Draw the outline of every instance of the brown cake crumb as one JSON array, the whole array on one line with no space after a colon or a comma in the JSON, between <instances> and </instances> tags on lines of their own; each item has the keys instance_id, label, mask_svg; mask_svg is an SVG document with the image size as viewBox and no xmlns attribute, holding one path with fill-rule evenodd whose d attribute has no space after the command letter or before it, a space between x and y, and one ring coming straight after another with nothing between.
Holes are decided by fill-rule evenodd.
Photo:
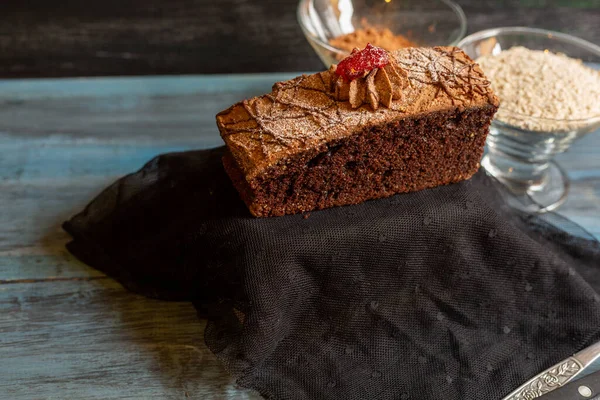
<instances>
[{"instance_id":1,"label":"brown cake crumb","mask_svg":"<svg viewBox=\"0 0 600 400\"><path fill-rule=\"evenodd\" d=\"M409 39L402 35L395 35L392 31L387 28L365 27L357 30L349 34L342 35L329 40L330 45L348 52L349 53L355 48L363 48L369 43L375 46L383 48L389 51L392 51L408 47L416 47L417 45Z\"/></svg>"}]
</instances>

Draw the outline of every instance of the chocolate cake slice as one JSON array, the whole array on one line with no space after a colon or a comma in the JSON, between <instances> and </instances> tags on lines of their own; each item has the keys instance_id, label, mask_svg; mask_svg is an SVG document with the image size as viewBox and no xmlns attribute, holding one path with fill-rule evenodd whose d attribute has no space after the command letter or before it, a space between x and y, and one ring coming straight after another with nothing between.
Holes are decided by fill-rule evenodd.
<instances>
[{"instance_id":1,"label":"chocolate cake slice","mask_svg":"<svg viewBox=\"0 0 600 400\"><path fill-rule=\"evenodd\" d=\"M217 115L217 124L229 151L223 159L224 167L252 214L259 217L277 216L358 203L368 200L457 182L470 178L478 169L490 123L499 103L482 71L463 51L453 47L411 48L383 54L384 50L369 46L364 50L356 52L328 71L276 83L271 93L240 102Z\"/></svg>"}]
</instances>

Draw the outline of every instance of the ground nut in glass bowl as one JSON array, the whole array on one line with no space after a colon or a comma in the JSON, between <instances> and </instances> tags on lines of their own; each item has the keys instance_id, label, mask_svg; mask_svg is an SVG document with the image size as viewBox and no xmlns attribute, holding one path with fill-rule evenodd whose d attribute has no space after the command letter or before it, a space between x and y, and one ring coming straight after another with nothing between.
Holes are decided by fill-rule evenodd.
<instances>
[{"instance_id":1,"label":"ground nut in glass bowl","mask_svg":"<svg viewBox=\"0 0 600 400\"><path fill-rule=\"evenodd\" d=\"M484 72L492 82L501 101L500 108L492 124L487 141L487 153L482 161L482 166L503 183L515 195L511 202L513 206L529 211L543 212L555 209L566 200L569 187L568 177L561 167L553 161L555 155L567 150L576 139L600 128L600 115L595 108L595 94L598 88L589 85L600 82L600 72L597 80L596 71L600 66L600 47L570 35L539 29L520 27L508 27L481 31L465 38L457 44L473 59L480 59ZM518 68L518 64L512 65L511 74L500 74L502 70L506 71L509 67L495 69L499 60L512 61L507 58L509 54L522 56L522 68ZM554 73L541 69L566 66L564 73ZM576 108L588 103L594 105L586 114ZM573 74L572 70L582 71L582 65L574 60L582 60L586 75ZM556 76L551 85L543 86L542 80L547 83L550 76ZM533 93L523 92L523 86L531 87ZM551 96L548 92L552 90L560 95ZM488 56L500 58L494 60ZM535 54L528 50L536 50Z\"/></svg>"},{"instance_id":2,"label":"ground nut in glass bowl","mask_svg":"<svg viewBox=\"0 0 600 400\"><path fill-rule=\"evenodd\" d=\"M466 34L466 18L460 6L450 0L301 0L298 6L297 15L299 23L305 36L323 62L326 68L349 55L350 50L332 45L330 41L342 35L349 34L369 26L379 30L388 29L395 35L401 35L414 44L420 46L455 46Z\"/></svg>"}]
</instances>

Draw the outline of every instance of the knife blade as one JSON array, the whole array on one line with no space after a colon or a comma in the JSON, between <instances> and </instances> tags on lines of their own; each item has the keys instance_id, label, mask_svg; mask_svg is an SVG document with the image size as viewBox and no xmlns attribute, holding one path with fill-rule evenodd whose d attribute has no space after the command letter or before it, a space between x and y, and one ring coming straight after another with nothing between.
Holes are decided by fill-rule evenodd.
<instances>
[{"instance_id":1,"label":"knife blade","mask_svg":"<svg viewBox=\"0 0 600 400\"><path fill-rule=\"evenodd\" d=\"M587 375L591 372L588 367L596 360L600 358L600 341L591 346L558 363L533 377L503 399L504 400L530 400L538 398L564 386L573 381L581 378ZM586 398L581 396L578 398Z\"/></svg>"}]
</instances>

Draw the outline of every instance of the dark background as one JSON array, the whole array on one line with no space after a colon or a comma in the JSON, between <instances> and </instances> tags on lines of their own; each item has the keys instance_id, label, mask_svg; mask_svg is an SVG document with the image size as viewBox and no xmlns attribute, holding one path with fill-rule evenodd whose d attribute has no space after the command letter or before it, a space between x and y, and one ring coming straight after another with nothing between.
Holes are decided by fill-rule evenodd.
<instances>
[{"instance_id":1,"label":"dark background","mask_svg":"<svg viewBox=\"0 0 600 400\"><path fill-rule=\"evenodd\" d=\"M259 1L241 0L0 0L0 77L36 77L210 73L304 71L319 69L323 66L304 38L296 20L296 0ZM495 1L457 0L467 15L469 33L491 27L521 25L551 29L570 33L596 43L600 43L600 0L499 0Z\"/></svg>"}]
</instances>

